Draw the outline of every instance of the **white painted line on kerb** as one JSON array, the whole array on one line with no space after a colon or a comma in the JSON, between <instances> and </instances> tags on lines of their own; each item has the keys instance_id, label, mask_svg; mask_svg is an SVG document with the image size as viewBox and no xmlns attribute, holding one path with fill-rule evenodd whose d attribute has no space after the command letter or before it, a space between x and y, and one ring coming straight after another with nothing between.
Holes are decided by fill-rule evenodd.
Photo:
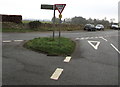
<instances>
[{"instance_id":1,"label":"white painted line on kerb","mask_svg":"<svg viewBox=\"0 0 120 87\"><path fill-rule=\"evenodd\" d=\"M70 62L71 57L67 56L64 61L65 62Z\"/></svg>"},{"instance_id":2,"label":"white painted line on kerb","mask_svg":"<svg viewBox=\"0 0 120 87\"><path fill-rule=\"evenodd\" d=\"M108 40L102 37L101 37L103 40L108 41Z\"/></svg>"},{"instance_id":3,"label":"white painted line on kerb","mask_svg":"<svg viewBox=\"0 0 120 87\"><path fill-rule=\"evenodd\" d=\"M1 42L8 42L6 43L11 42L11 40L8 40L4 41Z\"/></svg>"},{"instance_id":4,"label":"white painted line on kerb","mask_svg":"<svg viewBox=\"0 0 120 87\"><path fill-rule=\"evenodd\" d=\"M58 80L59 76L62 74L63 70L64 69L58 68L57 68L50 78L54 80Z\"/></svg>"},{"instance_id":5,"label":"white painted line on kerb","mask_svg":"<svg viewBox=\"0 0 120 87\"><path fill-rule=\"evenodd\" d=\"M20 42L25 40L13 40L16 42Z\"/></svg>"},{"instance_id":6,"label":"white painted line on kerb","mask_svg":"<svg viewBox=\"0 0 120 87\"><path fill-rule=\"evenodd\" d=\"M117 51L120 55L120 51L112 44L109 44Z\"/></svg>"}]
</instances>

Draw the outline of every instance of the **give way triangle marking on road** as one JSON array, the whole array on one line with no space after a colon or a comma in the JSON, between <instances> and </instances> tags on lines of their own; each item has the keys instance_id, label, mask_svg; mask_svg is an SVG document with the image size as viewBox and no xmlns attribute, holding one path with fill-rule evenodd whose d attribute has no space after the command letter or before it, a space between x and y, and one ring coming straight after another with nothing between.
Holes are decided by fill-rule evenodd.
<instances>
[{"instance_id":1,"label":"give way triangle marking on road","mask_svg":"<svg viewBox=\"0 0 120 87\"><path fill-rule=\"evenodd\" d=\"M97 50L99 45L100 45L100 41L88 41L89 44L96 50Z\"/></svg>"}]
</instances>

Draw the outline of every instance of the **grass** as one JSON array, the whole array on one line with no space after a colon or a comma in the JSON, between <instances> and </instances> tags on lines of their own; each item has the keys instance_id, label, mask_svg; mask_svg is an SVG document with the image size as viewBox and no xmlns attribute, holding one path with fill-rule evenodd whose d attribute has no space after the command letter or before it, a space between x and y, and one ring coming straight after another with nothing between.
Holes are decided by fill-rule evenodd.
<instances>
[{"instance_id":1,"label":"grass","mask_svg":"<svg viewBox=\"0 0 120 87\"><path fill-rule=\"evenodd\" d=\"M45 54L50 55L64 56L71 55L75 48L75 42L74 42L71 40L67 38L61 37L60 40L57 36L53 41L53 38L49 37L41 37L43 38L39 37L41 38L36 38L25 43L24 46L25 47L34 51L45 53ZM59 39L60 41L60 46L59 43Z\"/></svg>"},{"instance_id":2,"label":"grass","mask_svg":"<svg viewBox=\"0 0 120 87\"><path fill-rule=\"evenodd\" d=\"M32 21L29 20L22 20L22 23L28 23Z\"/></svg>"}]
</instances>

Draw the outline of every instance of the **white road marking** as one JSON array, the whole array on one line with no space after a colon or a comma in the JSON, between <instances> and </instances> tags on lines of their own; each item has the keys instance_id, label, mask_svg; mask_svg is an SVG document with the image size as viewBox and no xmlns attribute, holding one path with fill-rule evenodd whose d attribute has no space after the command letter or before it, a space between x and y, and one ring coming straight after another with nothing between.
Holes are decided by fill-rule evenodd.
<instances>
[{"instance_id":1,"label":"white road marking","mask_svg":"<svg viewBox=\"0 0 120 87\"><path fill-rule=\"evenodd\" d=\"M10 40L5 40L7 41L1 41L3 42L7 42L5 43L13 42Z\"/></svg>"},{"instance_id":2,"label":"white road marking","mask_svg":"<svg viewBox=\"0 0 120 87\"><path fill-rule=\"evenodd\" d=\"M102 36L99 36L99 38L102 38Z\"/></svg>"},{"instance_id":3,"label":"white road marking","mask_svg":"<svg viewBox=\"0 0 120 87\"><path fill-rule=\"evenodd\" d=\"M93 39L95 37L91 37L88 39Z\"/></svg>"},{"instance_id":4,"label":"white road marking","mask_svg":"<svg viewBox=\"0 0 120 87\"><path fill-rule=\"evenodd\" d=\"M92 39L97 38L95 39L100 38L101 38L106 41L109 41L106 39L102 37L104 36L97 36L99 37L95 36L97 37L87 37L77 38L74 40L83 40ZM103 37L107 37L109 36L105 36Z\"/></svg>"},{"instance_id":5,"label":"white road marking","mask_svg":"<svg viewBox=\"0 0 120 87\"><path fill-rule=\"evenodd\" d=\"M25 40L13 40L16 42L20 42Z\"/></svg>"},{"instance_id":6,"label":"white road marking","mask_svg":"<svg viewBox=\"0 0 120 87\"><path fill-rule=\"evenodd\" d=\"M84 38L87 39L89 39L89 37Z\"/></svg>"},{"instance_id":7,"label":"white road marking","mask_svg":"<svg viewBox=\"0 0 120 87\"><path fill-rule=\"evenodd\" d=\"M63 70L64 69L58 68L57 68L50 78L54 80L58 80L59 76L62 74Z\"/></svg>"},{"instance_id":8,"label":"white road marking","mask_svg":"<svg viewBox=\"0 0 120 87\"><path fill-rule=\"evenodd\" d=\"M81 38L77 38L74 40L79 40Z\"/></svg>"},{"instance_id":9,"label":"white road marking","mask_svg":"<svg viewBox=\"0 0 120 87\"><path fill-rule=\"evenodd\" d=\"M102 37L101 37L103 40L108 41L108 40Z\"/></svg>"},{"instance_id":10,"label":"white road marking","mask_svg":"<svg viewBox=\"0 0 120 87\"><path fill-rule=\"evenodd\" d=\"M64 61L65 62L69 62L71 58L72 57L67 56Z\"/></svg>"},{"instance_id":11,"label":"white road marking","mask_svg":"<svg viewBox=\"0 0 120 87\"><path fill-rule=\"evenodd\" d=\"M117 51L120 55L120 51L112 44L109 44Z\"/></svg>"},{"instance_id":12,"label":"white road marking","mask_svg":"<svg viewBox=\"0 0 120 87\"><path fill-rule=\"evenodd\" d=\"M85 38L80 38L82 40Z\"/></svg>"},{"instance_id":13,"label":"white road marking","mask_svg":"<svg viewBox=\"0 0 120 87\"><path fill-rule=\"evenodd\" d=\"M99 37L94 37L97 38Z\"/></svg>"},{"instance_id":14,"label":"white road marking","mask_svg":"<svg viewBox=\"0 0 120 87\"><path fill-rule=\"evenodd\" d=\"M97 50L100 43L99 41L88 41L89 44L96 50ZM98 43L96 45L92 44L94 43Z\"/></svg>"}]
</instances>

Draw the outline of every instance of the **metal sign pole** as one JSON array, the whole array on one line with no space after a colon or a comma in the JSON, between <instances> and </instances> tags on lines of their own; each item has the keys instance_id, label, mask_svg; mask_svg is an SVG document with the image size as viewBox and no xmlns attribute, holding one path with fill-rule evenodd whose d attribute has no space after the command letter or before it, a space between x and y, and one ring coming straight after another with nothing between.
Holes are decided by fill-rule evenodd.
<instances>
[{"instance_id":1,"label":"metal sign pole","mask_svg":"<svg viewBox=\"0 0 120 87\"><path fill-rule=\"evenodd\" d=\"M42 4L41 5L41 9L54 10L53 19L53 39L54 41L55 33L55 12L56 8L55 5Z\"/></svg>"},{"instance_id":2,"label":"metal sign pole","mask_svg":"<svg viewBox=\"0 0 120 87\"><path fill-rule=\"evenodd\" d=\"M55 5L53 5L54 10L53 21L53 39L54 41L55 33Z\"/></svg>"},{"instance_id":3,"label":"metal sign pole","mask_svg":"<svg viewBox=\"0 0 120 87\"><path fill-rule=\"evenodd\" d=\"M59 37L61 37L61 31L59 27ZM60 17L60 19L60 25L62 22Z\"/></svg>"},{"instance_id":4,"label":"metal sign pole","mask_svg":"<svg viewBox=\"0 0 120 87\"><path fill-rule=\"evenodd\" d=\"M59 28L59 47L60 45L60 41L61 33L60 26ZM62 22L61 17L62 19L61 15L62 14L59 15L60 21L59 23L61 24Z\"/></svg>"},{"instance_id":5,"label":"metal sign pole","mask_svg":"<svg viewBox=\"0 0 120 87\"><path fill-rule=\"evenodd\" d=\"M59 13L60 23L59 24L63 23L62 22L62 19L61 21L62 15L61 14L64 9L66 5L67 4L55 4L56 8L59 12L60 14ZM59 47L60 45L60 41L61 33L60 26L59 28Z\"/></svg>"}]
</instances>

